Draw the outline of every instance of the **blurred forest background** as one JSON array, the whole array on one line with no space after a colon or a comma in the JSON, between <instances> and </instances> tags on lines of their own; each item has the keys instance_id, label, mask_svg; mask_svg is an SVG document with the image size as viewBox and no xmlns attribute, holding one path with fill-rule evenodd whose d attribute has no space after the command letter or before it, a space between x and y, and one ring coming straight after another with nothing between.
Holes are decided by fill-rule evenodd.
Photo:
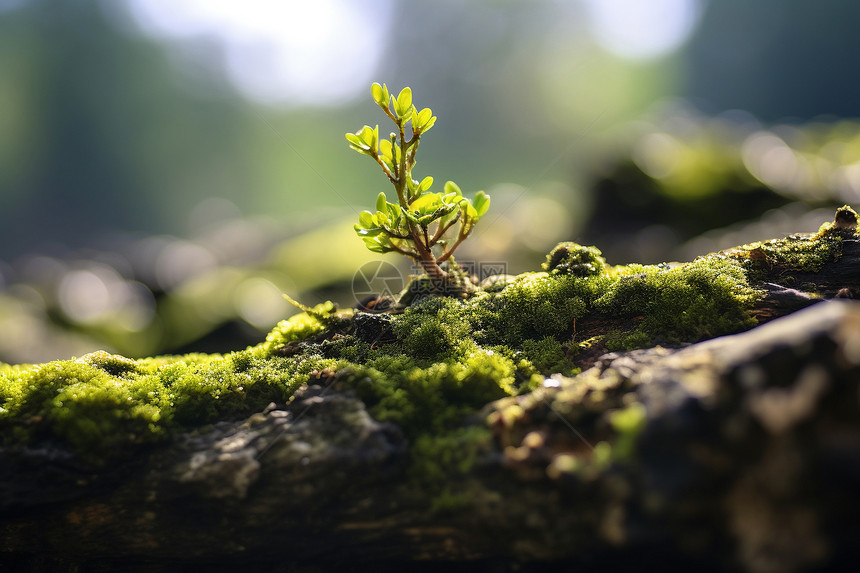
<instances>
[{"instance_id":1,"label":"blurred forest background","mask_svg":"<svg viewBox=\"0 0 860 573\"><path fill-rule=\"evenodd\" d=\"M458 258L516 272L538 269L545 252L562 239L600 247L611 263L682 260L754 239L816 229L842 203L860 203L860 80L851 63L860 51L860 4L847 1L746 0L486 0L460 1L336 0L0 0L0 361L19 363L65 358L101 348L133 356L190 351L225 352L258 342L275 323L295 312L279 295L282 291L310 305L329 298L347 306L355 304L355 270L377 259L354 237L352 222L388 184L379 171L347 146L342 134L385 119L368 96L372 81L413 88L417 105L431 107L440 120L424 141L417 173L457 181L467 195L484 188L494 204Z\"/></svg>"}]
</instances>

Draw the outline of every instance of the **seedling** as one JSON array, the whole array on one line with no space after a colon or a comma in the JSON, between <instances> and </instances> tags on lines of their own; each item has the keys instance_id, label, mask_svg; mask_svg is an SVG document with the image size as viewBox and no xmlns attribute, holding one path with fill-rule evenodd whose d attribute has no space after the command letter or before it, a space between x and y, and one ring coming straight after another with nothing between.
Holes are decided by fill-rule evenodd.
<instances>
[{"instance_id":1,"label":"seedling","mask_svg":"<svg viewBox=\"0 0 860 573\"><path fill-rule=\"evenodd\" d=\"M397 131L391 132L388 138L380 140L378 125L372 128L366 125L356 133L347 133L346 137L352 149L375 160L394 187L397 201L391 203L383 191L377 196L375 212L365 210L359 216L359 221L354 228L369 250L377 253L398 252L413 259L428 275L438 291L443 290L449 275L440 265L451 258L457 247L469 236L475 225L489 208L490 197L481 190L476 193L474 200L464 197L458 185L451 181L445 183L442 192L430 192L434 177L427 176L420 181L413 178L417 150L422 137L435 123L437 119L429 108L419 110L412 104L412 90L406 86L396 97L390 95L386 85L374 83L371 88L372 99L396 125Z\"/></svg>"}]
</instances>

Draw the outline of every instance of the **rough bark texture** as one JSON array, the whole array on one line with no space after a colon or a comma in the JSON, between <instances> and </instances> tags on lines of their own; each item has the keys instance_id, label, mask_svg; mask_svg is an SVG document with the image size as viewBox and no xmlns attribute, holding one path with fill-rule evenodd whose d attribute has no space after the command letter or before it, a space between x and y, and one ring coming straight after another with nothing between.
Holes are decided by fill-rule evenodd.
<instances>
[{"instance_id":1,"label":"rough bark texture","mask_svg":"<svg viewBox=\"0 0 860 573\"><path fill-rule=\"evenodd\" d=\"M838 261L828 263L817 273L792 272L788 273L772 272L768 281L761 285L767 295L757 304L752 313L760 323L779 317L821 301L809 295L813 293L825 299L837 297L854 298L860 296L860 240L843 240L842 245L842 255Z\"/></svg>"},{"instance_id":2,"label":"rough bark texture","mask_svg":"<svg viewBox=\"0 0 860 573\"><path fill-rule=\"evenodd\" d=\"M765 324L748 332L675 349L658 348L604 356L575 378L555 377L534 393L489 404L472 423L489 427L495 439L466 474L453 477L449 489L459 500L445 511L429 511L441 492L415 488L409 473L409 444L397 427L375 422L357 397L320 384L303 388L288 408L272 408L243 420L219 423L102 468L89 465L55 444L0 450L0 562L10 570L175 571L188 569L288 571L367 570L557 570L657 566L662 569L741 570L763 573L850 565L858 555L854 543L860 534L860 309L855 301L815 301L811 290L832 298L842 288L860 288L860 252L855 241L846 241L843 257L816 274L794 275L772 285L754 313ZM637 404L644 407L645 420L630 437L629 453L599 462L600 442L609 436L613 413Z\"/></svg>"}]
</instances>

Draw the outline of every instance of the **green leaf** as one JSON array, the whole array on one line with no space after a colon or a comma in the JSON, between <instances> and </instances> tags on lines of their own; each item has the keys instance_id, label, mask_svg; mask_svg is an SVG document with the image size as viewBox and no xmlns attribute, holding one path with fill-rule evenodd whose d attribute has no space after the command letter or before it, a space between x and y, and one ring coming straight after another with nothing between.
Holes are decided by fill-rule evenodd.
<instances>
[{"instance_id":1,"label":"green leaf","mask_svg":"<svg viewBox=\"0 0 860 573\"><path fill-rule=\"evenodd\" d=\"M400 206L393 203L388 203L388 214L390 218L394 225L399 225L401 218L402 214Z\"/></svg>"},{"instance_id":2,"label":"green leaf","mask_svg":"<svg viewBox=\"0 0 860 573\"><path fill-rule=\"evenodd\" d=\"M370 251L378 253L384 253L389 252L394 249L392 249L388 246L384 245L379 241L380 237L363 237L364 244Z\"/></svg>"},{"instance_id":3,"label":"green leaf","mask_svg":"<svg viewBox=\"0 0 860 573\"><path fill-rule=\"evenodd\" d=\"M379 149L381 156L386 157L393 158L393 149L391 141L387 140L381 140L379 143Z\"/></svg>"},{"instance_id":4,"label":"green leaf","mask_svg":"<svg viewBox=\"0 0 860 573\"><path fill-rule=\"evenodd\" d=\"M478 191L473 202L474 207L477 215L476 220L482 217L486 213L489 208L490 204L490 196L483 191Z\"/></svg>"},{"instance_id":5,"label":"green leaf","mask_svg":"<svg viewBox=\"0 0 860 573\"><path fill-rule=\"evenodd\" d=\"M468 199L464 199L460 204L461 208L464 212L465 217L471 221L473 225L478 217L477 211L473 205Z\"/></svg>"},{"instance_id":6,"label":"green leaf","mask_svg":"<svg viewBox=\"0 0 860 573\"><path fill-rule=\"evenodd\" d=\"M405 118L410 114L412 103L412 95L411 88L407 86L402 89L397 98L395 107L398 117Z\"/></svg>"},{"instance_id":7,"label":"green leaf","mask_svg":"<svg viewBox=\"0 0 860 573\"><path fill-rule=\"evenodd\" d=\"M372 96L374 100L381 108L385 109L388 107L389 97L389 93L386 85L384 84L374 83L371 87Z\"/></svg>"},{"instance_id":8,"label":"green leaf","mask_svg":"<svg viewBox=\"0 0 860 573\"><path fill-rule=\"evenodd\" d=\"M414 213L401 207L401 211L404 216L410 221L414 223L418 223L419 221L417 217L416 217Z\"/></svg>"},{"instance_id":9,"label":"green leaf","mask_svg":"<svg viewBox=\"0 0 860 573\"><path fill-rule=\"evenodd\" d=\"M413 201L409 206L409 212L418 212L421 216L431 213L442 206L441 195L437 193L426 193Z\"/></svg>"},{"instance_id":10,"label":"green leaf","mask_svg":"<svg viewBox=\"0 0 860 573\"><path fill-rule=\"evenodd\" d=\"M379 103L382 98L383 93L383 89L381 84L374 82L371 86L371 93L372 97L376 103Z\"/></svg>"},{"instance_id":11,"label":"green leaf","mask_svg":"<svg viewBox=\"0 0 860 573\"><path fill-rule=\"evenodd\" d=\"M458 197L462 197L462 192L458 185L452 181L447 181L444 186L444 191L445 195L453 193Z\"/></svg>"},{"instance_id":12,"label":"green leaf","mask_svg":"<svg viewBox=\"0 0 860 573\"><path fill-rule=\"evenodd\" d=\"M445 205L450 205L455 206L459 204L463 198L459 196L454 192L452 192L447 194L443 194L441 198L441 202Z\"/></svg>"},{"instance_id":13,"label":"green leaf","mask_svg":"<svg viewBox=\"0 0 860 573\"><path fill-rule=\"evenodd\" d=\"M432 128L435 123L437 118L436 116L432 116L429 120L422 125L422 131L427 131L431 128Z\"/></svg>"},{"instance_id":14,"label":"green leaf","mask_svg":"<svg viewBox=\"0 0 860 573\"><path fill-rule=\"evenodd\" d=\"M380 192L377 198L376 203L376 207L377 211L383 212L387 210L387 200L386 196L384 192Z\"/></svg>"},{"instance_id":15,"label":"green leaf","mask_svg":"<svg viewBox=\"0 0 860 573\"><path fill-rule=\"evenodd\" d=\"M418 186L417 191L418 193L422 193L428 190L432 186L433 180L433 176L426 176L421 182Z\"/></svg>"},{"instance_id":16,"label":"green leaf","mask_svg":"<svg viewBox=\"0 0 860 573\"><path fill-rule=\"evenodd\" d=\"M357 134L347 133L345 136L350 145L350 148L360 153L365 154L369 154L370 149L364 143Z\"/></svg>"},{"instance_id":17,"label":"green leaf","mask_svg":"<svg viewBox=\"0 0 860 573\"><path fill-rule=\"evenodd\" d=\"M365 125L361 130L353 134L348 132L345 136L353 149L362 153L371 154L371 150L376 150L376 143L378 139L378 125L375 129Z\"/></svg>"},{"instance_id":18,"label":"green leaf","mask_svg":"<svg viewBox=\"0 0 860 573\"><path fill-rule=\"evenodd\" d=\"M362 129L358 136L369 149L373 148L374 136L375 131L377 133L376 137L378 140L378 125L376 131L369 126L365 125Z\"/></svg>"},{"instance_id":19,"label":"green leaf","mask_svg":"<svg viewBox=\"0 0 860 573\"><path fill-rule=\"evenodd\" d=\"M425 108L421 110L421 112L416 114L417 116L417 120L413 119L413 126L417 126L422 129L424 128L426 123L432 118L432 112L429 108Z\"/></svg>"},{"instance_id":20,"label":"green leaf","mask_svg":"<svg viewBox=\"0 0 860 573\"><path fill-rule=\"evenodd\" d=\"M359 224L354 224L354 229L357 234L362 237L372 237L380 234L384 230L380 227L364 228Z\"/></svg>"},{"instance_id":21,"label":"green leaf","mask_svg":"<svg viewBox=\"0 0 860 573\"><path fill-rule=\"evenodd\" d=\"M372 139L369 144L372 151L377 152L378 148L379 138L379 127L377 124L372 131Z\"/></svg>"},{"instance_id":22,"label":"green leaf","mask_svg":"<svg viewBox=\"0 0 860 573\"><path fill-rule=\"evenodd\" d=\"M359 223L364 229L371 228L378 226L375 220L372 212L365 210L359 214Z\"/></svg>"}]
</instances>

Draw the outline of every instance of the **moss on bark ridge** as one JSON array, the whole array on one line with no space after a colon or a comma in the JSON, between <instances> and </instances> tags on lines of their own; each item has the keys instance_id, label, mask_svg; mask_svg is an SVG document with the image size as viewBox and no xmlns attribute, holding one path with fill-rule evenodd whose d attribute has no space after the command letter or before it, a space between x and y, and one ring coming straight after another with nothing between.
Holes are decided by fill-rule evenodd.
<instances>
[{"instance_id":1,"label":"moss on bark ridge","mask_svg":"<svg viewBox=\"0 0 860 573\"><path fill-rule=\"evenodd\" d=\"M693 342L748 329L757 323L749 311L762 295L761 284L777 274L816 271L840 257L842 241L855 238L856 227L845 227L845 214L813 236L796 236L739 247L682 264L608 266L595 248L563 243L547 257L546 271L525 273L505 280L490 291L478 290L468 298L429 297L417 300L397 314L387 314L379 336L370 339L355 328L367 314L324 303L278 324L260 345L223 355L190 355L133 360L99 351L76 359L33 365L0 365L0 432L5 445L32 444L47 440L63 442L93 462L126 455L136 447L168 439L174 432L257 412L270 403L287 404L297 389L313 379L357 392L377 419L398 424L422 453L445 450L433 441L484 440L485 434L463 430L463 421L491 400L531 391L552 374L572 375L577 371L582 353L597 344L612 350ZM461 459L448 465L455 469L463 465Z\"/></svg>"}]
</instances>

